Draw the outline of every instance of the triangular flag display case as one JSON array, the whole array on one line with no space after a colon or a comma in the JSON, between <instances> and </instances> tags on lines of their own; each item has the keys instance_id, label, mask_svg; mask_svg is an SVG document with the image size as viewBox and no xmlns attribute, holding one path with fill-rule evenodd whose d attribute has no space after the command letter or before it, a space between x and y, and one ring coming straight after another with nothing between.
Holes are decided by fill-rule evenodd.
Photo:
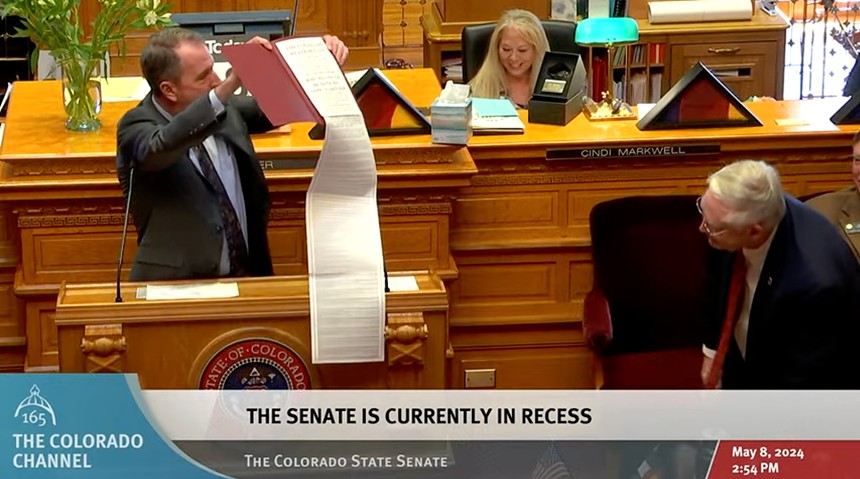
<instances>
[{"instance_id":1,"label":"triangular flag display case","mask_svg":"<svg viewBox=\"0 0 860 479\"><path fill-rule=\"evenodd\" d=\"M856 93L850 97L847 102L840 107L830 118L831 122L837 125L844 124L860 124L860 93Z\"/></svg>"},{"instance_id":2,"label":"triangular flag display case","mask_svg":"<svg viewBox=\"0 0 860 479\"><path fill-rule=\"evenodd\" d=\"M364 118L370 136L402 135L407 134L429 134L431 125L427 119L418 109L402 96L392 84L374 68L370 68L365 73L351 88ZM325 125L317 124L311 129L309 136L313 139L322 139L325 134Z\"/></svg>"},{"instance_id":3,"label":"triangular flag display case","mask_svg":"<svg viewBox=\"0 0 860 479\"><path fill-rule=\"evenodd\" d=\"M704 65L699 61L638 121L637 126L640 130L649 130L740 126L763 126L762 122L751 112L746 107L725 84Z\"/></svg>"}]
</instances>

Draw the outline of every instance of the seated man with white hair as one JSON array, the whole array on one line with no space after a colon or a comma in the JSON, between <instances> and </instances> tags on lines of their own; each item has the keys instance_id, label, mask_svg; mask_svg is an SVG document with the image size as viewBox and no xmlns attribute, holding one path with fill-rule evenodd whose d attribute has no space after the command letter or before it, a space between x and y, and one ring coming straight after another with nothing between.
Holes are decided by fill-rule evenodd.
<instances>
[{"instance_id":1,"label":"seated man with white hair","mask_svg":"<svg viewBox=\"0 0 860 479\"><path fill-rule=\"evenodd\" d=\"M726 166L709 177L707 190L697 203L702 215L701 232L707 235L711 246L720 251L714 261L712 318L706 326L702 380L729 389L840 389L860 387L855 347L860 329L860 268L851 251L825 217L783 191L779 175L771 165L761 161L743 160Z\"/></svg>"}]
</instances>

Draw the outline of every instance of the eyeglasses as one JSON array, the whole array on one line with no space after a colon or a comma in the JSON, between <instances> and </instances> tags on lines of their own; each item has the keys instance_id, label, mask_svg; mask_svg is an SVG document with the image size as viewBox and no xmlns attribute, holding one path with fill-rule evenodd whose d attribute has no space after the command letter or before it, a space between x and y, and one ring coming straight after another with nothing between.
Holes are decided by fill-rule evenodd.
<instances>
[{"instance_id":1,"label":"eyeglasses","mask_svg":"<svg viewBox=\"0 0 860 479\"><path fill-rule=\"evenodd\" d=\"M698 211L702 217L702 221L701 224L706 233L709 237L713 237L718 236L726 232L727 228L717 230L713 230L708 223L704 218L704 214L701 205L702 198L700 195L696 200L696 206Z\"/></svg>"}]
</instances>

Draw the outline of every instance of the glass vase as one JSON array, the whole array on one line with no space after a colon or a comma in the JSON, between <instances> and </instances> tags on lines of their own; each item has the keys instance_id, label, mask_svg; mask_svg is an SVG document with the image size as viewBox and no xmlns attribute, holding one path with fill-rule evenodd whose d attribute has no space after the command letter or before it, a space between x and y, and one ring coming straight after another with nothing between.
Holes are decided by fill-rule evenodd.
<instances>
[{"instance_id":1,"label":"glass vase","mask_svg":"<svg viewBox=\"0 0 860 479\"><path fill-rule=\"evenodd\" d=\"M66 130L80 132L93 132L100 129L101 123L98 118L102 105L101 85L97 78L98 63L91 66L84 62L72 62L62 66L63 99L65 111L68 117L65 123Z\"/></svg>"}]
</instances>

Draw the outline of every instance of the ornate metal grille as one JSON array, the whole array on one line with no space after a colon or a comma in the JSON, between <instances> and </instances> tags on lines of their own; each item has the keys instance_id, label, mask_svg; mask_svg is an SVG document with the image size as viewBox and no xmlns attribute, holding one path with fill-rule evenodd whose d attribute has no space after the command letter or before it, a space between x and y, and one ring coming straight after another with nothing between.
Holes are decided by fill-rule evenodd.
<instances>
[{"instance_id":1,"label":"ornate metal grille","mask_svg":"<svg viewBox=\"0 0 860 479\"><path fill-rule=\"evenodd\" d=\"M847 75L851 71L860 48L860 0L778 0L778 6L790 18L790 26L787 36L784 99L801 99L832 96L841 96Z\"/></svg>"}]
</instances>

